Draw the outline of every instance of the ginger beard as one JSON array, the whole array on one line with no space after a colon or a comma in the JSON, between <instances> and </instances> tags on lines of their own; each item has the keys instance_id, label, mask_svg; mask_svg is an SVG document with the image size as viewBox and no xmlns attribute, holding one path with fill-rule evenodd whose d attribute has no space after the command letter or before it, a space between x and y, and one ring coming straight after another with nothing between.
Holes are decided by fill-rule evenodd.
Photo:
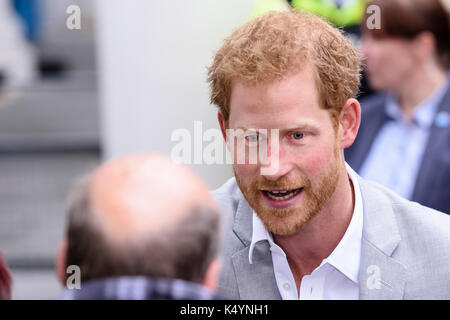
<instances>
[{"instance_id":1,"label":"ginger beard","mask_svg":"<svg viewBox=\"0 0 450 320\"><path fill-rule=\"evenodd\" d=\"M340 175L340 165L338 144L335 143L334 156L330 163L329 167L314 185L309 178L305 176L291 177L284 176L276 181L271 181L259 175L247 184L238 176L234 166L233 169L237 183L246 200L262 221L267 229L275 235L291 235L297 232L322 210L335 191ZM294 205L286 208L274 208L268 205L262 195L261 190L293 190L293 189L303 188L300 198Z\"/></svg>"}]
</instances>

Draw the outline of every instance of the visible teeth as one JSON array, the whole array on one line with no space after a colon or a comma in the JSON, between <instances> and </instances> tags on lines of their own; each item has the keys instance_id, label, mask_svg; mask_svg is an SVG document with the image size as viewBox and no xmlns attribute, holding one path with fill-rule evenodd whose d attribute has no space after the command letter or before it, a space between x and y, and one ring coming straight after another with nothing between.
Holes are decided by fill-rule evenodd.
<instances>
[{"instance_id":1,"label":"visible teeth","mask_svg":"<svg viewBox=\"0 0 450 320\"><path fill-rule=\"evenodd\" d=\"M286 190L271 190L273 191L268 191L274 194L280 194L278 193L285 194L289 192L290 191Z\"/></svg>"},{"instance_id":2,"label":"visible teeth","mask_svg":"<svg viewBox=\"0 0 450 320\"><path fill-rule=\"evenodd\" d=\"M300 192L300 189L297 189L297 190L289 192L288 194L288 191L269 191L266 193L271 199L278 200L285 200L290 198ZM280 194L278 193L287 194L283 196L275 196L272 194Z\"/></svg>"}]
</instances>

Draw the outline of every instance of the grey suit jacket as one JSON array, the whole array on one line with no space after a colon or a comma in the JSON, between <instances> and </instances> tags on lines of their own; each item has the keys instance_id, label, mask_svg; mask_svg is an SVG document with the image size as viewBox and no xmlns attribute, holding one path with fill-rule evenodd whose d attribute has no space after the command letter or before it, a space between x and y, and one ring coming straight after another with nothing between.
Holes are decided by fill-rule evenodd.
<instances>
[{"instance_id":1,"label":"grey suit jacket","mask_svg":"<svg viewBox=\"0 0 450 320\"><path fill-rule=\"evenodd\" d=\"M363 201L363 231L359 280L359 289L360 299L450 299L450 216L402 198L382 186L358 177ZM233 177L212 193L220 207L224 216L224 240L222 258L222 269L219 279L218 294L226 298L235 299L281 299L276 283L268 241L257 242L253 254L253 264L249 263L248 255L252 236L252 210L244 198Z\"/></svg>"}]
</instances>

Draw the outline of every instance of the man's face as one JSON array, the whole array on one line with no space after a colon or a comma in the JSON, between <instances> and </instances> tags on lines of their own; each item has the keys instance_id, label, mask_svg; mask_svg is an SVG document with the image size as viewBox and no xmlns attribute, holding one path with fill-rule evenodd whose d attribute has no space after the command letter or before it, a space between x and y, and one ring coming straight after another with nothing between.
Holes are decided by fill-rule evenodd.
<instances>
[{"instance_id":1,"label":"man's face","mask_svg":"<svg viewBox=\"0 0 450 320\"><path fill-rule=\"evenodd\" d=\"M233 83L230 105L229 129L267 129L269 138L273 129L279 129L278 150L276 150L276 141L267 140L267 148L268 162L259 161L255 164L236 164L236 154L233 168L237 182L245 198L271 232L278 235L289 235L295 233L322 209L334 192L339 178L340 166L340 149L331 117L328 111L320 108L312 69L306 66L302 71L286 76L280 80L250 86L238 81ZM262 136L249 136L246 140L261 142ZM267 174L260 170L269 166L276 168Z\"/></svg>"},{"instance_id":2,"label":"man's face","mask_svg":"<svg viewBox=\"0 0 450 320\"><path fill-rule=\"evenodd\" d=\"M413 74L418 62L414 56L415 47L413 41L405 39L395 38L384 38L378 39L366 33L362 38L362 45L361 49L366 59L366 69L370 84L373 88L378 90L393 89L397 89Z\"/></svg>"}]
</instances>

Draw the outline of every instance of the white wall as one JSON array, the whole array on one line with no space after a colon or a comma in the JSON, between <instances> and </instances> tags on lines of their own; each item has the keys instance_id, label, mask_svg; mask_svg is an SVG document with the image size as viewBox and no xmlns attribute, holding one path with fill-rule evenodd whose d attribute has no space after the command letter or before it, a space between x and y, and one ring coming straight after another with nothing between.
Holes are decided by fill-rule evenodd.
<instances>
[{"instance_id":1,"label":"white wall","mask_svg":"<svg viewBox=\"0 0 450 320\"><path fill-rule=\"evenodd\" d=\"M97 0L97 34L98 56L101 101L102 137L105 158L108 159L129 153L148 151L159 151L169 153L176 143L171 141L171 133L178 128L186 128L193 133L194 120L203 120L203 130L210 128L218 128L216 117L217 109L209 104L209 90L206 80L206 66L210 64L215 51L219 48L223 40L227 36L238 26L247 20L253 5L253 0ZM192 166L206 181L212 189L222 184L232 173L230 165L203 165Z\"/></svg>"}]
</instances>

